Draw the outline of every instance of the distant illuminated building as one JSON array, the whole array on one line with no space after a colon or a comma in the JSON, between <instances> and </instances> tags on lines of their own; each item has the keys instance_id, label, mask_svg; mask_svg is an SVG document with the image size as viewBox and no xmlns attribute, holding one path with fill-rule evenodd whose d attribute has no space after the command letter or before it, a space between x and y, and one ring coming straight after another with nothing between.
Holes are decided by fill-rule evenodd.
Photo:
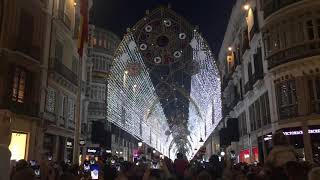
<instances>
[{"instance_id":1,"label":"distant illuminated building","mask_svg":"<svg viewBox=\"0 0 320 180\"><path fill-rule=\"evenodd\" d=\"M173 155L177 152L183 152L190 157L193 149L201 147L200 138L206 139L221 120L221 96L219 72L209 46L195 27L190 25L187 21L170 9L161 7L149 13L131 29L127 33L117 49L108 80L107 111L107 119L128 132L142 139L142 141L166 155Z\"/></svg>"}]
</instances>

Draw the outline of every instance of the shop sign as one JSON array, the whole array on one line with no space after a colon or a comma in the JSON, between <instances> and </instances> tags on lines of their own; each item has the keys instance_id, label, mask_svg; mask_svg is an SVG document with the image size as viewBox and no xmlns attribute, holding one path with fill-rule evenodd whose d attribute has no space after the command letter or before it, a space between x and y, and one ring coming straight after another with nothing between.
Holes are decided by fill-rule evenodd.
<instances>
[{"instance_id":1,"label":"shop sign","mask_svg":"<svg viewBox=\"0 0 320 180\"><path fill-rule=\"evenodd\" d=\"M94 147L88 147L87 150L87 154L91 154L95 155L100 153L100 148Z\"/></svg>"},{"instance_id":2,"label":"shop sign","mask_svg":"<svg viewBox=\"0 0 320 180\"><path fill-rule=\"evenodd\" d=\"M66 143L66 147L68 148L72 148L72 142L68 141Z\"/></svg>"},{"instance_id":3,"label":"shop sign","mask_svg":"<svg viewBox=\"0 0 320 180\"><path fill-rule=\"evenodd\" d=\"M303 131L301 130L297 131L287 131L282 133L287 136L296 135L302 135L303 133ZM308 132L310 134L319 134L320 133L320 129L309 129Z\"/></svg>"}]
</instances>

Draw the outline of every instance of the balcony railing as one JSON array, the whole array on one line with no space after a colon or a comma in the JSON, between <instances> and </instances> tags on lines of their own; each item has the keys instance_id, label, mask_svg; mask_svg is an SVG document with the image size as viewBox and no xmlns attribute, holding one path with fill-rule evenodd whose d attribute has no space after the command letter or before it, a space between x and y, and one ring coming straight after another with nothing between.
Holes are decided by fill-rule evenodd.
<instances>
[{"instance_id":1,"label":"balcony railing","mask_svg":"<svg viewBox=\"0 0 320 180\"><path fill-rule=\"evenodd\" d=\"M16 37L18 38L13 39L12 49L15 51L17 51L27 55L38 61L40 61L41 56L41 52L40 47L32 45L32 40L28 41L24 40L24 38L20 37Z\"/></svg>"},{"instance_id":2,"label":"balcony railing","mask_svg":"<svg viewBox=\"0 0 320 180\"><path fill-rule=\"evenodd\" d=\"M30 116L34 117L38 117L39 108L39 104L37 103L31 102L26 100L24 103L20 103L11 101L9 97L8 100L1 103L0 104L0 109L9 109L13 112L17 114L21 114Z\"/></svg>"},{"instance_id":3,"label":"balcony railing","mask_svg":"<svg viewBox=\"0 0 320 180\"><path fill-rule=\"evenodd\" d=\"M264 17L265 19L270 16L270 15L287 6L297 2L301 1L303 0L281 0L277 1L269 0L264 0L263 6L262 8L264 13Z\"/></svg>"},{"instance_id":4,"label":"balcony railing","mask_svg":"<svg viewBox=\"0 0 320 180\"><path fill-rule=\"evenodd\" d=\"M291 117L296 117L298 114L298 105L296 104L291 104L293 105L288 105L284 107L280 107L279 110L279 116L281 120L283 119L287 119Z\"/></svg>"},{"instance_id":5,"label":"balcony railing","mask_svg":"<svg viewBox=\"0 0 320 180\"><path fill-rule=\"evenodd\" d=\"M63 60L56 58L52 58L50 64L49 69L53 70L58 73L66 79L72 83L77 86L78 84L78 78L76 74L71 70L67 67L61 62Z\"/></svg>"},{"instance_id":6,"label":"balcony railing","mask_svg":"<svg viewBox=\"0 0 320 180\"><path fill-rule=\"evenodd\" d=\"M286 49L281 50L272 54L267 57L268 63L268 68L271 69L282 64L286 63L299 59L303 58L320 54L320 40L314 40L316 41L311 41L305 42L302 44L297 45Z\"/></svg>"}]
</instances>

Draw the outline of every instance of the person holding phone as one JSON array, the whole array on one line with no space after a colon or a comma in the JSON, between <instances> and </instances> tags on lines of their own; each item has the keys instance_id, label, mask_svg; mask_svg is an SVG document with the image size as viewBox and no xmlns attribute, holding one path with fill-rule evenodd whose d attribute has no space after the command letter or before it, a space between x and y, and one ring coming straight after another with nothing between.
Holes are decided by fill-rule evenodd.
<instances>
[{"instance_id":1,"label":"person holding phone","mask_svg":"<svg viewBox=\"0 0 320 180\"><path fill-rule=\"evenodd\" d=\"M92 180L96 180L99 179L99 171L100 169L98 164L91 164L90 166L90 170L91 178Z\"/></svg>"}]
</instances>

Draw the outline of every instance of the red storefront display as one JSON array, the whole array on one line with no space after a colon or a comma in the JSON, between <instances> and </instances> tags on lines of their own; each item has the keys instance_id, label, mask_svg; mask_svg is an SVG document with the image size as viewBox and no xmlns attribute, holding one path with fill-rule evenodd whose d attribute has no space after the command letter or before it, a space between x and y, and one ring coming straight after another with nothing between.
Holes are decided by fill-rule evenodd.
<instances>
[{"instance_id":1,"label":"red storefront display","mask_svg":"<svg viewBox=\"0 0 320 180\"><path fill-rule=\"evenodd\" d=\"M250 163L250 149L246 149L241 151L240 152L239 157L239 161L242 162Z\"/></svg>"},{"instance_id":2,"label":"red storefront display","mask_svg":"<svg viewBox=\"0 0 320 180\"><path fill-rule=\"evenodd\" d=\"M240 162L244 162L249 164L255 161L258 161L258 149L257 147L253 147L252 150L252 157L251 154L250 149L247 149L240 151L239 156L239 160Z\"/></svg>"}]
</instances>

